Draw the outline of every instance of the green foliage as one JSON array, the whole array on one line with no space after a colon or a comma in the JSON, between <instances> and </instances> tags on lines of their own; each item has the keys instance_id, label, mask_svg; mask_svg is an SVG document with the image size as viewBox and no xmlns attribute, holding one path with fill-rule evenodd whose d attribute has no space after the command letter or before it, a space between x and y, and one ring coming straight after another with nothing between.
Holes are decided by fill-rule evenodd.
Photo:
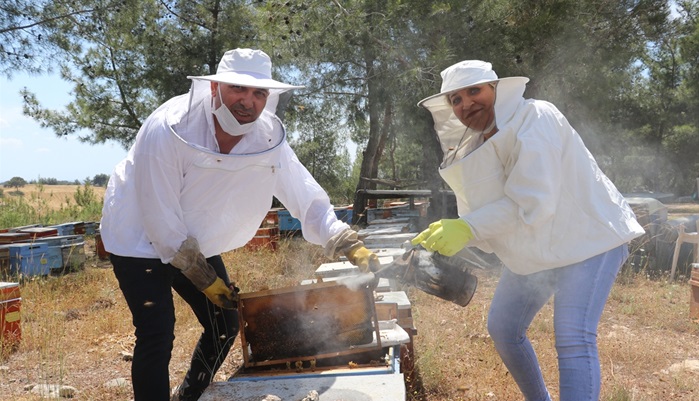
<instances>
[{"instance_id":1,"label":"green foliage","mask_svg":"<svg viewBox=\"0 0 699 401\"><path fill-rule=\"evenodd\" d=\"M108 183L110 177L106 174L97 174L92 178L91 183L93 186L102 187L106 187Z\"/></svg>"},{"instance_id":2,"label":"green foliage","mask_svg":"<svg viewBox=\"0 0 699 401\"><path fill-rule=\"evenodd\" d=\"M128 148L146 116L168 98L186 92L190 84L186 76L213 72L223 51L238 46L260 47L272 56L277 78L307 86L291 100L286 116L300 157L336 197L349 182L359 187L374 186L381 181L403 184L417 182L438 190L443 184L436 171L442 153L434 139L430 114L416 107L416 101L439 90L441 69L466 58L491 61L499 76L523 75L531 78L525 95L553 102L573 124L602 166L623 187L684 194L698 173L696 164L684 160L697 152L699 93L699 13L696 1L655 0L626 2L592 0L530 1L424 0L270 1L250 2L235 0L105 0L97 4L90 0L61 0L39 3L17 0L0 11L0 34L5 41L0 51L0 66L6 74L22 60L7 55L31 51L27 67L40 65L39 50L44 48L63 78L73 84L74 100L62 111L45 109L31 92L25 89L25 113L61 136L90 132L80 139L94 144L113 139ZM343 148L348 138L358 144L361 164L358 176L350 178ZM40 22L32 28L21 29L29 20ZM679 13L671 17L670 6L675 6Z\"/></svg>"},{"instance_id":3,"label":"green foliage","mask_svg":"<svg viewBox=\"0 0 699 401\"><path fill-rule=\"evenodd\" d=\"M393 156L397 148L413 139L405 140L406 136L424 134L414 132L412 122L403 118L402 110L408 110L409 115L415 115L415 97L420 56L425 49L418 46L421 33L414 23L422 18L420 11L425 2L411 1L388 1L380 2L360 0L330 3L324 1L286 2L283 7L274 2L267 2L259 7L259 36L271 50L276 62L284 64L279 71L289 78L299 80L307 89L296 97L303 108L292 108L289 113L296 118L322 121L340 137L346 136L359 145L361 166L352 181L356 188L375 188L378 184L376 178L394 174L382 172L379 164L389 150ZM391 171L398 165L405 166L405 170L424 164L422 156L431 154L419 146L420 151L410 158L392 158Z\"/></svg>"},{"instance_id":4,"label":"green foliage","mask_svg":"<svg viewBox=\"0 0 699 401\"><path fill-rule=\"evenodd\" d=\"M14 188L18 189L25 186L27 183L23 178L19 177L13 177L3 185L10 188Z\"/></svg>"},{"instance_id":5,"label":"green foliage","mask_svg":"<svg viewBox=\"0 0 699 401\"><path fill-rule=\"evenodd\" d=\"M62 19L70 20L71 16L60 11L63 4L71 0L57 0L49 2L40 2L33 0L15 0L3 2L0 8L0 60L0 74L10 77L16 71L22 71L32 73L38 73L52 70L53 64L46 61L53 59L57 52L53 42L56 36L62 36L65 32L56 32L54 22ZM89 9L77 9L73 10L76 14L93 12Z\"/></svg>"},{"instance_id":6,"label":"green foliage","mask_svg":"<svg viewBox=\"0 0 699 401\"><path fill-rule=\"evenodd\" d=\"M287 124L292 136L290 143L299 159L323 188L327 191L334 204L343 204L352 203L354 190L347 191L347 184L350 180L351 167L350 158L345 144L349 131L342 128L343 116L334 108L330 104L311 101L307 99L294 99L295 112L290 114Z\"/></svg>"},{"instance_id":7,"label":"green foliage","mask_svg":"<svg viewBox=\"0 0 699 401\"><path fill-rule=\"evenodd\" d=\"M62 111L44 109L34 94L27 90L23 91L25 102L24 112L55 132L59 136L74 135L81 129L91 133L78 139L97 144L113 139L128 149L145 118L164 101L171 97L186 93L190 85L187 75L214 72L223 51L240 45L240 38L245 36L249 10L236 1L207 0L196 2L176 0L163 1L151 0L107 0L98 12L57 20L54 29L58 36L53 44L64 54L59 60L61 77L74 85L75 99ZM80 0L55 4L65 14L87 7L94 2L87 0Z\"/></svg>"},{"instance_id":8,"label":"green foliage","mask_svg":"<svg viewBox=\"0 0 699 401\"><path fill-rule=\"evenodd\" d=\"M24 225L33 224L38 220L38 214L35 208L25 201L24 197L3 197L0 201L0 227L4 228L24 226Z\"/></svg>"},{"instance_id":9,"label":"green foliage","mask_svg":"<svg viewBox=\"0 0 699 401\"><path fill-rule=\"evenodd\" d=\"M83 188L78 187L74 195L74 199L77 205L81 207L86 207L92 203L97 202L97 197L94 191L89 184L85 184Z\"/></svg>"},{"instance_id":10,"label":"green foliage","mask_svg":"<svg viewBox=\"0 0 699 401\"><path fill-rule=\"evenodd\" d=\"M38 184L49 185L59 185L59 181L55 178L39 178L37 181Z\"/></svg>"},{"instance_id":11,"label":"green foliage","mask_svg":"<svg viewBox=\"0 0 699 401\"><path fill-rule=\"evenodd\" d=\"M675 183L672 188L677 190L678 194L692 194L696 189L696 183L695 178L699 178L699 159L697 156L699 153L699 126L688 124L686 125L677 125L673 127L669 135L664 138L662 143L663 148L667 150L674 165L669 167L678 174L671 182Z\"/></svg>"}]
</instances>

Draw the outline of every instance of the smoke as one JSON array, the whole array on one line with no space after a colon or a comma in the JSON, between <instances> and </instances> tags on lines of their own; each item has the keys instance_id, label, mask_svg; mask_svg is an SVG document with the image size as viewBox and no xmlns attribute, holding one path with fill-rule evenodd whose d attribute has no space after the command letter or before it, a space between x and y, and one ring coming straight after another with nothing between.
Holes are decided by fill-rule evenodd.
<instances>
[{"instance_id":1,"label":"smoke","mask_svg":"<svg viewBox=\"0 0 699 401\"><path fill-rule=\"evenodd\" d=\"M375 275L372 273L360 273L362 274L342 277L337 280L337 283L344 286L353 291L358 291L368 286L375 279Z\"/></svg>"},{"instance_id":2,"label":"smoke","mask_svg":"<svg viewBox=\"0 0 699 401\"><path fill-rule=\"evenodd\" d=\"M591 39L600 37L601 32L587 32L585 27L570 25L558 37L545 62L535 66L536 61L525 57L523 65L531 79L525 96L551 102L560 110L580 136L602 170L622 192L662 192L689 196L695 188L694 176L689 165L694 157L683 152L692 147L690 142L674 151L670 144L681 139L681 126L686 120L679 111L682 105L675 88L668 88L651 75L649 67L639 62L633 63L631 56L615 50L614 42L605 41L607 48L599 49L603 44ZM580 39L580 29L587 38ZM667 96L658 96L661 91ZM669 114L673 109L677 115Z\"/></svg>"},{"instance_id":3,"label":"smoke","mask_svg":"<svg viewBox=\"0 0 699 401\"><path fill-rule=\"evenodd\" d=\"M242 316L241 325L245 340L249 344L253 359L257 362L315 355L346 350L352 346L371 343L373 336L372 304L373 295L360 291L351 291L343 286L326 283L292 287L246 295L240 299Z\"/></svg>"}]
</instances>

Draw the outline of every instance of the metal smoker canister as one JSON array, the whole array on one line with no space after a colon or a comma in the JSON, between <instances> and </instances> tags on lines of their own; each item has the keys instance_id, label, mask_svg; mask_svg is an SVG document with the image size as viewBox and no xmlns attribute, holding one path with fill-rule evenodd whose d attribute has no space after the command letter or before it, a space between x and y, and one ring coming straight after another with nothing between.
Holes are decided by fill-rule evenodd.
<instances>
[{"instance_id":1,"label":"metal smoker canister","mask_svg":"<svg viewBox=\"0 0 699 401\"><path fill-rule=\"evenodd\" d=\"M447 257L436 252L432 253L424 250L414 250L414 255L410 265L410 270L406 275L404 281L427 293L462 306L468 305L474 295L477 285L477 277L470 273L465 261L458 257Z\"/></svg>"}]
</instances>

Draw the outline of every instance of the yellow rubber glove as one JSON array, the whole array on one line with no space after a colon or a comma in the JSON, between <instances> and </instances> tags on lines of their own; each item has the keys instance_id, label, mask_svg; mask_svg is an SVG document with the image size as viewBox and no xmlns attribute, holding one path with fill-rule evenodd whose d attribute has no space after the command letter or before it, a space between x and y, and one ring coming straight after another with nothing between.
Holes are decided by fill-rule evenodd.
<instances>
[{"instance_id":1,"label":"yellow rubber glove","mask_svg":"<svg viewBox=\"0 0 699 401\"><path fill-rule=\"evenodd\" d=\"M218 277L213 267L207 263L206 259L200 250L197 240L193 237L187 237L172 260L171 265L181 270L182 274L189 279L198 290L203 292L210 301L220 307L227 309L236 309L238 298L237 293L226 285L222 278Z\"/></svg>"},{"instance_id":2,"label":"yellow rubber glove","mask_svg":"<svg viewBox=\"0 0 699 401\"><path fill-rule=\"evenodd\" d=\"M359 267L360 271L367 273L368 272L375 272L379 270L381 266L377 255L363 246L357 246L350 249L346 254L347 259L353 264Z\"/></svg>"},{"instance_id":3,"label":"yellow rubber glove","mask_svg":"<svg viewBox=\"0 0 699 401\"><path fill-rule=\"evenodd\" d=\"M416 245L421 244L426 250L438 252L443 255L448 256L452 256L465 247L467 243L473 239L473 234L469 225L464 220L460 219L443 219L430 224L428 228L422 232L411 241L412 245Z\"/></svg>"},{"instance_id":4,"label":"yellow rubber glove","mask_svg":"<svg viewBox=\"0 0 699 401\"><path fill-rule=\"evenodd\" d=\"M211 302L224 309L237 309L239 297L237 291L236 292L237 287L231 286L232 287L226 286L225 282L218 276L211 285L204 289L202 291Z\"/></svg>"}]
</instances>

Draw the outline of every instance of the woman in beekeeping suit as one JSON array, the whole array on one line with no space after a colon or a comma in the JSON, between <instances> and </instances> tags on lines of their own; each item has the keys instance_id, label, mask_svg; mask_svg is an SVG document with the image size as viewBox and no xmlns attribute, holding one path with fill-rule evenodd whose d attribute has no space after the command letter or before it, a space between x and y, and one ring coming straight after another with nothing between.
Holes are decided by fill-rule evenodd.
<instances>
[{"instance_id":1,"label":"woman in beekeeping suit","mask_svg":"<svg viewBox=\"0 0 699 401\"><path fill-rule=\"evenodd\" d=\"M601 314L618 271L628 256L628 242L644 232L626 201L600 169L576 132L557 108L548 102L523 98L527 77L498 78L490 63L469 59L448 67L441 73L443 81L440 92L417 103L431 111L444 156L439 172L456 195L459 218L435 221L412 242L449 256L469 245L497 255L505 266L489 310L488 329L497 350L527 401L551 401L533 348L526 333L534 317L550 297L554 295L554 324L559 367L561 401L598 401L601 383L596 334Z\"/></svg>"},{"instance_id":2,"label":"woman in beekeeping suit","mask_svg":"<svg viewBox=\"0 0 699 401\"><path fill-rule=\"evenodd\" d=\"M280 93L301 87L272 80L270 58L260 50L236 49L224 53L215 75L190 76L192 87L189 93L168 100L147 118L126 158L114 170L106 191L101 224L101 234L121 289L132 313L136 339L132 367L132 376L135 401L164 401L170 399L168 366L173 345L175 315L171 289L175 290L191 307L204 329L192 357L190 368L172 399L197 400L209 384L225 358L238 332L236 291L228 276L220 254L241 247L252 239L276 197L301 221L303 236L307 241L324 246L328 257L343 255L363 270L378 268L378 258L357 239L357 233L337 219L328 196L299 161L287 142L284 127L274 113Z\"/></svg>"}]
</instances>

